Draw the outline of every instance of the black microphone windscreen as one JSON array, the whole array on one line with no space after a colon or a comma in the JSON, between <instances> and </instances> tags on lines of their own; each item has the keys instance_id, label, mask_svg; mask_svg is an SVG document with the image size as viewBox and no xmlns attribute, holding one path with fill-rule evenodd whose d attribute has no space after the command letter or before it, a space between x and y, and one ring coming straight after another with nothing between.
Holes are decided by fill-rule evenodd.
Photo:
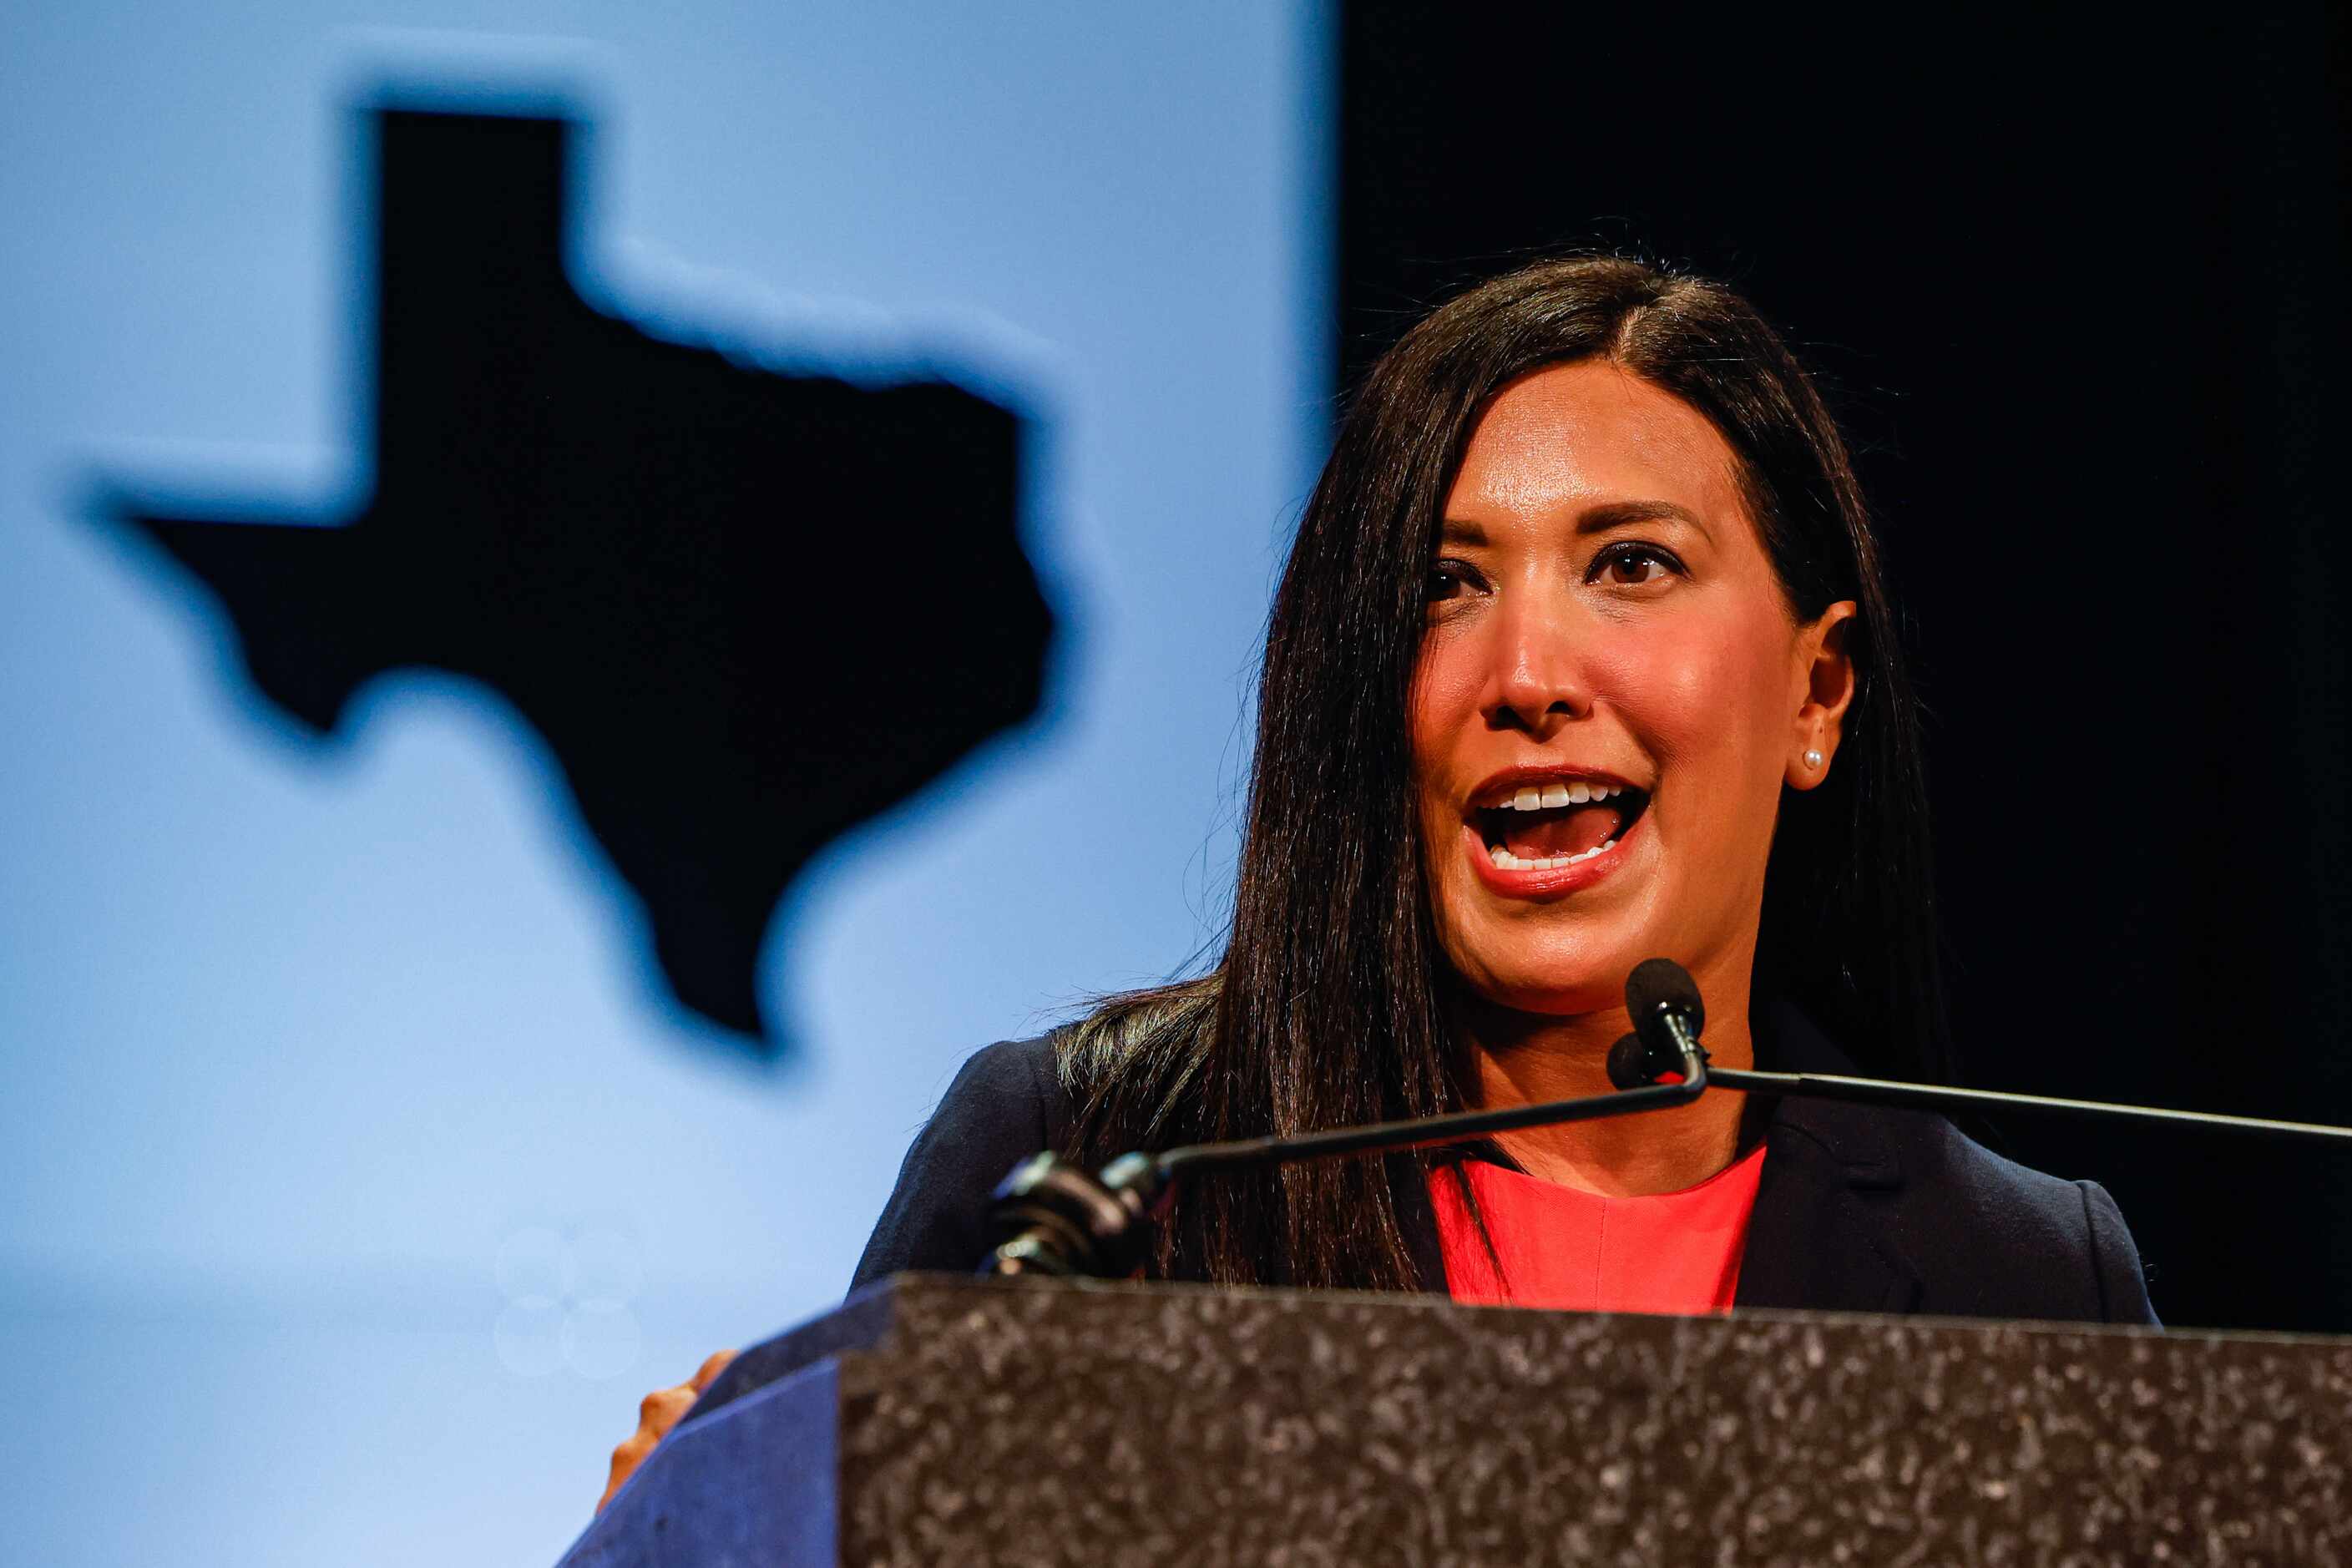
<instances>
[{"instance_id":1,"label":"black microphone windscreen","mask_svg":"<svg viewBox=\"0 0 2352 1568\"><path fill-rule=\"evenodd\" d=\"M1616 1041L1607 1055L1607 1072L1612 1084L1620 1090L1646 1087L1654 1081L1655 1076L1651 1068L1651 1051L1637 1033L1628 1033Z\"/></svg>"},{"instance_id":2,"label":"black microphone windscreen","mask_svg":"<svg viewBox=\"0 0 2352 1568\"><path fill-rule=\"evenodd\" d=\"M1704 1006L1696 984L1681 965L1666 958L1649 958L1636 966L1629 978L1625 992L1628 1009L1637 1030L1648 1037L1662 1008L1671 1007L1684 1016L1690 1032L1696 1036L1704 1028Z\"/></svg>"}]
</instances>

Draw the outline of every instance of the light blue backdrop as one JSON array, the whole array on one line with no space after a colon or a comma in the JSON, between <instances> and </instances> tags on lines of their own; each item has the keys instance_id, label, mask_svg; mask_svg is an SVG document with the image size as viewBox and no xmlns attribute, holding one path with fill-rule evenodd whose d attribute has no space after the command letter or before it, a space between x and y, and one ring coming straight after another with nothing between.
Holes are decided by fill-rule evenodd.
<instances>
[{"instance_id":1,"label":"light blue backdrop","mask_svg":"<svg viewBox=\"0 0 2352 1568\"><path fill-rule=\"evenodd\" d=\"M962 1056L1079 997L1168 973L1220 924L1247 740L1244 681L1282 541L1310 483L1326 427L1327 15L1317 0L1160 10L1076 5L161 4L39 3L0 18L0 1475L12 1562L337 1564L551 1562L583 1521L640 1393L836 1298L907 1143ZM1024 387L1050 423L1029 535L1067 628L1043 721L828 855L772 926L763 984L802 1050L784 1072L754 1071L655 996L610 876L558 803L549 755L494 701L461 683L404 679L372 688L343 745L310 746L244 695L213 609L92 525L82 487L104 468L329 503L360 481L360 205L352 103L385 76L564 88L594 121L583 263L607 302L673 335L737 337L802 360L948 342L950 363ZM866 577L828 558L775 593L889 593L887 553Z\"/></svg>"}]
</instances>

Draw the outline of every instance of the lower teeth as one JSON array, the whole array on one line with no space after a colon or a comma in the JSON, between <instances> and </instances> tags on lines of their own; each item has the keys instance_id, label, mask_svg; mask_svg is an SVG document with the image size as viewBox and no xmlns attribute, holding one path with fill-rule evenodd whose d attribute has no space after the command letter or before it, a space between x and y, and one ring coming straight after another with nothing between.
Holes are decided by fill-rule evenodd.
<instances>
[{"instance_id":1,"label":"lower teeth","mask_svg":"<svg viewBox=\"0 0 2352 1568\"><path fill-rule=\"evenodd\" d=\"M1489 852L1491 863L1499 869L1547 869L1562 868L1591 858L1613 847L1617 840L1612 838L1576 855L1549 858L1527 859L1515 856L1503 846L1497 845L1491 847Z\"/></svg>"}]
</instances>

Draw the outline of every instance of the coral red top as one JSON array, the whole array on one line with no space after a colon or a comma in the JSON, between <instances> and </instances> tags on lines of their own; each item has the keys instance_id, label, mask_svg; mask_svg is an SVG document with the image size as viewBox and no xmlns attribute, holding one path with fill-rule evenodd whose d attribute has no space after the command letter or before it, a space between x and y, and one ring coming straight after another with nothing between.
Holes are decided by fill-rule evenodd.
<instances>
[{"instance_id":1,"label":"coral red top","mask_svg":"<svg viewBox=\"0 0 2352 1568\"><path fill-rule=\"evenodd\" d=\"M1463 1198L1462 1183L1444 1169L1432 1175L1431 1189L1450 1295L1458 1301L1575 1310L1634 1311L1691 1315L1727 1312L1733 1306L1748 1222L1758 1189L1765 1150L1760 1146L1696 1187L1664 1194L1613 1198L1559 1185L1492 1163L1470 1159L1454 1167L1466 1175L1502 1268L1498 1275Z\"/></svg>"}]
</instances>

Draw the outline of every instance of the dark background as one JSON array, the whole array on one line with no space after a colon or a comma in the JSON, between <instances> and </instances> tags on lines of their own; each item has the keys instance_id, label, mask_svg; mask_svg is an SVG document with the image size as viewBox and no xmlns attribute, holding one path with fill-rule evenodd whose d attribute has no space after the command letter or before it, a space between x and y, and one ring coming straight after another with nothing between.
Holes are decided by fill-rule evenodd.
<instances>
[{"instance_id":1,"label":"dark background","mask_svg":"<svg viewBox=\"0 0 2352 1568\"><path fill-rule=\"evenodd\" d=\"M1726 279L1759 304L1817 373L1859 451L1925 694L1956 1035L1967 1080L1979 1086L2352 1123L2343 730L2347 658L2336 628L2352 572L2337 472L2345 423L2345 25L2322 6L2173 27L2152 19L1974 16L1942 29L1858 11L1802 28L1649 8L1569 7L1506 23L1475 9L1354 0L1342 18L1338 358L1347 386L1416 313L1468 282L1529 257L1578 247L1631 251ZM1993 1128L2013 1158L2113 1189L2140 1241L2158 1312L2171 1324L2352 1331L2352 1163L2341 1152L2011 1116Z\"/></svg>"}]
</instances>

